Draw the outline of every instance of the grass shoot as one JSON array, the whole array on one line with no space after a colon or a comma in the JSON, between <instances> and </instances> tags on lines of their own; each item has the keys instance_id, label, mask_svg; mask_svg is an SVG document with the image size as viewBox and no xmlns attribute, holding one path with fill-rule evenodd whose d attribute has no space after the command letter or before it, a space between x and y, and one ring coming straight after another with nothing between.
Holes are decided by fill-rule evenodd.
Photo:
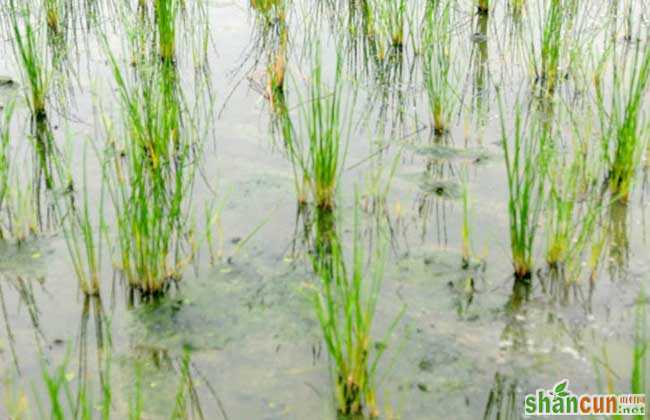
<instances>
[{"instance_id":1,"label":"grass shoot","mask_svg":"<svg viewBox=\"0 0 650 420\"><path fill-rule=\"evenodd\" d=\"M46 102L50 77L44 58L45 54L45 50L37 35L36 29L32 24L31 19L27 11L18 9L15 4L15 0L10 0L9 14L14 38L14 49L23 73L23 77L28 90L26 93L26 100L35 119L43 119L46 115Z\"/></svg>"},{"instance_id":2,"label":"grass shoot","mask_svg":"<svg viewBox=\"0 0 650 420\"><path fill-rule=\"evenodd\" d=\"M342 109L342 89L343 83L340 62L337 64L334 77L334 88L330 91L326 91L322 78L322 71L320 59L316 58L309 83L307 98L300 108L300 121L295 130L289 121L283 122L283 130L285 145L294 166L295 181L299 204L307 203L307 192L309 192L314 203L319 209L332 210L335 206L335 199L339 178L343 169L348 144L344 138L348 131Z\"/></svg>"},{"instance_id":3,"label":"grass shoot","mask_svg":"<svg viewBox=\"0 0 650 420\"><path fill-rule=\"evenodd\" d=\"M503 112L501 107L501 141L505 159L508 190L508 208L510 231L510 242L514 275L517 280L528 280L532 275L535 239L546 193L544 186L546 179L549 146L551 141L550 130L534 126L531 131L527 132L523 122L520 109L517 107L514 118L514 130L511 140L507 133Z\"/></svg>"},{"instance_id":4,"label":"grass shoot","mask_svg":"<svg viewBox=\"0 0 650 420\"><path fill-rule=\"evenodd\" d=\"M612 86L611 103L608 109L605 103L606 96L599 78L595 79L597 102L600 111L601 123L603 159L609 164L608 180L612 194L624 201L628 200L635 175L645 148L643 135L642 105L647 93L648 82L650 77L650 44L640 42L634 47L632 61L621 68L615 64L612 70Z\"/></svg>"},{"instance_id":5,"label":"grass shoot","mask_svg":"<svg viewBox=\"0 0 650 420\"><path fill-rule=\"evenodd\" d=\"M426 9L421 50L423 55L422 72L425 90L434 133L439 136L447 132L451 122L451 117L455 109L456 97L454 91L454 73L451 30L451 2L442 3L428 4Z\"/></svg>"},{"instance_id":6,"label":"grass shoot","mask_svg":"<svg viewBox=\"0 0 650 420\"><path fill-rule=\"evenodd\" d=\"M86 167L86 154L84 150L83 177L83 189L80 207L76 206L74 200L69 204L65 204L68 208L62 222L64 235L67 247L81 291L88 296L98 295L100 291L101 262L102 254L102 240L105 236L106 225L104 219L104 190L102 186L98 209L99 216L96 229L91 213L91 208L87 182Z\"/></svg>"},{"instance_id":7,"label":"grass shoot","mask_svg":"<svg viewBox=\"0 0 650 420\"><path fill-rule=\"evenodd\" d=\"M113 73L117 84L120 103L124 116L124 125L119 135L107 126L108 144L105 176L109 186L109 193L116 216L118 231L118 265L132 286L140 290L145 295L155 295L165 290L171 280L178 280L183 267L189 262L194 254L189 199L194 179L195 167L187 164L192 157L193 129L181 125L182 104L178 92L175 68L167 63L152 63L147 66L141 66L135 80L129 80L120 68L115 58L111 55Z\"/></svg>"},{"instance_id":8,"label":"grass shoot","mask_svg":"<svg viewBox=\"0 0 650 420\"><path fill-rule=\"evenodd\" d=\"M365 412L371 417L377 417L379 412L375 391L375 382L378 363L385 349L385 345L379 346L373 357L372 352L374 347L371 333L383 276L386 245L377 245L369 271L364 274L364 262L360 234L360 220L358 207L355 213L352 263L352 270L348 271L335 225L317 222L317 251L314 257L313 264L320 283L314 297L315 309L333 367L334 395L339 413L345 415L359 415ZM387 337L397 323L397 318L388 331ZM330 212L319 217L333 217Z\"/></svg>"}]
</instances>

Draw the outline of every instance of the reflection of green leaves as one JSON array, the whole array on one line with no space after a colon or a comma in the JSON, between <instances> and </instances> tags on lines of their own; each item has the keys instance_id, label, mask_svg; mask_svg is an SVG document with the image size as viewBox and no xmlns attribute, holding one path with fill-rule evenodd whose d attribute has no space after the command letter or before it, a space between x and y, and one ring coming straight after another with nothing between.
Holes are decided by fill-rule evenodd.
<instances>
[{"instance_id":1,"label":"reflection of green leaves","mask_svg":"<svg viewBox=\"0 0 650 420\"><path fill-rule=\"evenodd\" d=\"M569 393L566 389L568 382L569 381L565 380L555 385L553 392L553 394L557 397L565 397L569 395Z\"/></svg>"}]
</instances>

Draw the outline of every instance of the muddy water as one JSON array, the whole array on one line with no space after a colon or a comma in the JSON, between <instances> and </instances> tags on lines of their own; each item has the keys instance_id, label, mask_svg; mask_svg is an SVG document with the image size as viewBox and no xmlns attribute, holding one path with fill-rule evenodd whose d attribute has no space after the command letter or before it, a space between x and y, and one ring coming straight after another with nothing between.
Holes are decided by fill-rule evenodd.
<instances>
[{"instance_id":1,"label":"muddy water","mask_svg":"<svg viewBox=\"0 0 650 420\"><path fill-rule=\"evenodd\" d=\"M198 215L216 188L216 200L222 204L223 256L213 266L204 245L195 264L189 267L178 287L158 303L132 304L128 291L106 260L103 270L102 301L87 301L79 294L64 242L56 228L21 246L0 243L0 279L3 325L0 340L0 371L16 388L42 390L41 372L67 360L66 377L74 390L81 378L89 378L94 395L99 395L98 346L111 354L111 378L115 418L126 412L136 382L140 383L147 418L168 418L183 370L183 354L190 354L189 368L199 405L206 418L253 419L334 418L327 356L309 298L311 277L307 246L302 240L303 221L297 214L291 168L269 132L269 106L258 86L264 83L265 62L255 64L258 26L246 2L209 2L206 9L210 24L209 73L215 96L214 126L205 143L201 178L211 186L199 185L194 193ZM378 391L383 412L407 419L499 417L515 406L513 417L520 417L523 395L567 378L574 393L600 390L594 365L610 364L617 390L628 391L631 373L634 300L650 279L648 186L642 173L628 206L611 210L607 224L613 231L605 261L595 281L564 285L540 267L529 288L514 283L511 275L505 171L499 141L498 111L494 86L486 88L482 112L466 109L454 116L454 125L444 144L433 142L419 77L409 74L411 48L407 48L403 75L384 90L373 76L351 64L359 95L349 114L359 115L350 141L337 212L347 241L350 237L355 190L368 191L368 177L378 165L398 164L381 219L392 227L390 250L377 316L378 337L405 307L380 369ZM468 103L481 75L472 64L476 53L484 58L488 80L502 80L508 103L528 95L529 75L519 48L509 48L510 17L500 9L488 20L484 53L474 48L479 37L472 7L459 5L457 28L457 92ZM80 174L82 145L98 140L97 109L117 119L106 60L92 40L81 52L67 110L51 114L58 142L72 144L75 173ZM309 29L309 5L300 2L291 13L292 40L290 85L299 86L309 67L304 58ZM473 259L468 268L462 268L460 171L467 171L470 186ZM322 38L325 68L332 68L334 59L329 17L325 10L314 30ZM3 35L0 75L20 80L7 37ZM19 140L30 129L26 109L19 96L12 134ZM603 26L607 16L591 11L580 19L586 34ZM97 197L101 178L99 164L90 156L89 191ZM20 85L0 82L2 104L20 92ZM117 20L108 7L103 23L109 31ZM566 83L564 95L577 95L580 86ZM363 213L370 227L377 214ZM377 99L376 92L385 93L386 102ZM28 156L18 145L16 156ZM191 67L181 72L190 79ZM117 34L111 45L120 46ZM36 405L29 409L38 418ZM106 344L108 330L112 344Z\"/></svg>"}]
</instances>

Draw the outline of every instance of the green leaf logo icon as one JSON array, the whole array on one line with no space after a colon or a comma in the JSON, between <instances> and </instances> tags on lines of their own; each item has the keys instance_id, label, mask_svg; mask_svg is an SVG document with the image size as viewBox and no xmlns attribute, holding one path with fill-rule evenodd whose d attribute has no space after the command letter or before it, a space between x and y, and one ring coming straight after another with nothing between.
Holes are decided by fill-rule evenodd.
<instances>
[{"instance_id":1,"label":"green leaf logo icon","mask_svg":"<svg viewBox=\"0 0 650 420\"><path fill-rule=\"evenodd\" d=\"M569 392L566 390L568 382L569 381L565 380L556 384L553 390L553 394L557 397L564 397L569 395Z\"/></svg>"}]
</instances>

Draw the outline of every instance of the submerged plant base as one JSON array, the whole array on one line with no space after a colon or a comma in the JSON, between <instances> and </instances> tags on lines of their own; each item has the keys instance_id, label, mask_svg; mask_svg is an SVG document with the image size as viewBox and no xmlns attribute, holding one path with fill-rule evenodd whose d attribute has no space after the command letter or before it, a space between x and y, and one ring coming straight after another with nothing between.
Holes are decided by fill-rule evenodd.
<instances>
[{"instance_id":1,"label":"submerged plant base","mask_svg":"<svg viewBox=\"0 0 650 420\"><path fill-rule=\"evenodd\" d=\"M128 291L128 303L133 306L135 303L156 302L167 295L167 293L173 285L177 287L181 277L177 275L172 276L169 276L165 279L155 288L145 288L141 286L133 284L129 284Z\"/></svg>"},{"instance_id":2,"label":"submerged plant base","mask_svg":"<svg viewBox=\"0 0 650 420\"><path fill-rule=\"evenodd\" d=\"M448 131L446 127L442 125L436 125L433 127L433 131L436 138L439 138L444 137L447 133L448 135Z\"/></svg>"},{"instance_id":3,"label":"submerged plant base","mask_svg":"<svg viewBox=\"0 0 650 420\"><path fill-rule=\"evenodd\" d=\"M513 273L515 280L523 282L530 283L532 276L533 265L531 259L521 255L513 256L513 267L514 271Z\"/></svg>"},{"instance_id":4,"label":"submerged plant base","mask_svg":"<svg viewBox=\"0 0 650 420\"><path fill-rule=\"evenodd\" d=\"M344 401L344 404L339 406L338 413L341 416L345 416L345 418L364 418L364 409L368 408L368 418L379 418L379 412L376 406L374 395L370 392L366 392L365 400L367 407L362 404L362 392L358 384L354 383L351 377L346 380L339 376L337 380L337 393L340 393L339 397Z\"/></svg>"},{"instance_id":5,"label":"submerged plant base","mask_svg":"<svg viewBox=\"0 0 650 420\"><path fill-rule=\"evenodd\" d=\"M359 386L353 381L352 377L346 378L339 376L337 379L337 390L338 396L342 403L339 408L339 413L346 416L358 414L362 414L363 408L361 401L360 390Z\"/></svg>"},{"instance_id":6,"label":"submerged plant base","mask_svg":"<svg viewBox=\"0 0 650 420\"><path fill-rule=\"evenodd\" d=\"M532 271L527 267L515 267L514 275L515 279L515 281L530 284L532 279Z\"/></svg>"},{"instance_id":7,"label":"submerged plant base","mask_svg":"<svg viewBox=\"0 0 650 420\"><path fill-rule=\"evenodd\" d=\"M471 260L469 256L467 255L463 255L461 262L461 267L463 270L467 270L470 266L470 262Z\"/></svg>"},{"instance_id":8,"label":"submerged plant base","mask_svg":"<svg viewBox=\"0 0 650 420\"><path fill-rule=\"evenodd\" d=\"M44 101L45 100L33 97L32 99L33 103L32 116L34 124L46 124L48 119L47 114L45 107Z\"/></svg>"},{"instance_id":9,"label":"submerged plant base","mask_svg":"<svg viewBox=\"0 0 650 420\"><path fill-rule=\"evenodd\" d=\"M326 212L330 212L334 210L335 206L335 204L333 198L322 198L324 199L320 199L317 203L317 206L320 211Z\"/></svg>"},{"instance_id":10,"label":"submerged plant base","mask_svg":"<svg viewBox=\"0 0 650 420\"><path fill-rule=\"evenodd\" d=\"M549 98L553 97L557 89L557 85L559 82L558 78L554 73L546 72L541 75L535 78L535 82L539 87L539 95L542 99Z\"/></svg>"},{"instance_id":11,"label":"submerged plant base","mask_svg":"<svg viewBox=\"0 0 650 420\"><path fill-rule=\"evenodd\" d=\"M176 58L174 52L165 52L161 51L159 58L162 66L166 66L170 68L176 68Z\"/></svg>"},{"instance_id":12,"label":"submerged plant base","mask_svg":"<svg viewBox=\"0 0 650 420\"><path fill-rule=\"evenodd\" d=\"M610 174L609 179L609 185L611 193L614 195L616 200L622 203L626 203L629 201L630 185L630 181L628 177L623 175Z\"/></svg>"},{"instance_id":13,"label":"submerged plant base","mask_svg":"<svg viewBox=\"0 0 650 420\"><path fill-rule=\"evenodd\" d=\"M432 128L434 133L437 138L445 136L448 132L445 115L444 116L442 104L437 101L434 101L433 123Z\"/></svg>"}]
</instances>

